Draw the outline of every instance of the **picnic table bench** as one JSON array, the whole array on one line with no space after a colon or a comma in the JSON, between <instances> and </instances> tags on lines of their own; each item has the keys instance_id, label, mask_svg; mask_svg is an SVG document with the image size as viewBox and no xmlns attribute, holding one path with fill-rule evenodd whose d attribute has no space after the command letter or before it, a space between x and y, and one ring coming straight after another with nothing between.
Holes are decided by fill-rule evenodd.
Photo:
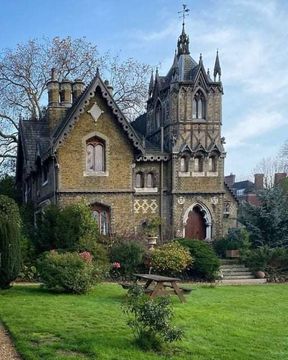
<instances>
[{"instance_id":1,"label":"picnic table bench","mask_svg":"<svg viewBox=\"0 0 288 360\"><path fill-rule=\"evenodd\" d=\"M146 282L144 286L144 290L153 298L161 295L176 294L182 303L186 302L186 300L184 296L183 295L184 290L178 286L177 282L181 281L181 279L177 278L163 276L152 274L134 274L135 278L139 280L145 280ZM154 287L149 289L150 284L151 285L154 284ZM171 288L173 290L167 290L167 287Z\"/></svg>"}]
</instances>

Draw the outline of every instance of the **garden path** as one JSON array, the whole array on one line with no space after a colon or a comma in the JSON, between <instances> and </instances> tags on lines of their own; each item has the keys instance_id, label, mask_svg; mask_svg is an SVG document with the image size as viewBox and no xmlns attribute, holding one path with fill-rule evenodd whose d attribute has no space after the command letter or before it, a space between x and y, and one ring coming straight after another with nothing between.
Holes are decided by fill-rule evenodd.
<instances>
[{"instance_id":1,"label":"garden path","mask_svg":"<svg viewBox=\"0 0 288 360\"><path fill-rule=\"evenodd\" d=\"M21 358L17 353L12 342L10 337L8 333L0 323L0 359L11 360L21 360Z\"/></svg>"}]
</instances>

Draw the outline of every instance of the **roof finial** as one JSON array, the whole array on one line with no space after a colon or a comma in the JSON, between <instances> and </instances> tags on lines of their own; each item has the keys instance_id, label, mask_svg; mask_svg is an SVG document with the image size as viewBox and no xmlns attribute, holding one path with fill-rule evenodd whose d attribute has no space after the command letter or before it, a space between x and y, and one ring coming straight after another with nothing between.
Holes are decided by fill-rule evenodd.
<instances>
[{"instance_id":1,"label":"roof finial","mask_svg":"<svg viewBox=\"0 0 288 360\"><path fill-rule=\"evenodd\" d=\"M218 52L218 48L217 50L215 62L214 69L214 83L216 80L217 75L219 76L218 80L220 83L221 79L221 69L219 57Z\"/></svg>"},{"instance_id":2,"label":"roof finial","mask_svg":"<svg viewBox=\"0 0 288 360\"><path fill-rule=\"evenodd\" d=\"M183 10L178 12L178 14L181 14L182 22L182 32L180 36L179 37L177 45L178 49L178 55L185 54L189 54L189 37L186 35L185 30L185 17L188 16L188 12L191 10L187 8L187 5L183 4Z\"/></svg>"},{"instance_id":3,"label":"roof finial","mask_svg":"<svg viewBox=\"0 0 288 360\"><path fill-rule=\"evenodd\" d=\"M199 60L199 64L202 64L203 60L202 62L202 53L200 53Z\"/></svg>"}]
</instances>

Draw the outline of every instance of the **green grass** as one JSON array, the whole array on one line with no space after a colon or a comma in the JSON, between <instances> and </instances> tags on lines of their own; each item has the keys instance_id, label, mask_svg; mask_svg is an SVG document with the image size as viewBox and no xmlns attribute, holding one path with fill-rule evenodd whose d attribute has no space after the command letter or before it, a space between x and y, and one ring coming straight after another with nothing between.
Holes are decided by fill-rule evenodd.
<instances>
[{"instance_id":1,"label":"green grass","mask_svg":"<svg viewBox=\"0 0 288 360\"><path fill-rule=\"evenodd\" d=\"M25 360L91 359L110 360L172 359L207 360L258 360L288 360L288 285L283 285L207 287L199 287L187 297L187 304L181 304L176 297L172 297L176 315L175 324L185 329L185 339L172 346L168 345L165 354L145 353L139 350L133 342L133 336L126 324L121 309L121 305L127 292L115 284L100 284L86 296L52 294L37 287L17 286L9 290L0 291L0 319L10 331L18 350Z\"/></svg>"}]
</instances>

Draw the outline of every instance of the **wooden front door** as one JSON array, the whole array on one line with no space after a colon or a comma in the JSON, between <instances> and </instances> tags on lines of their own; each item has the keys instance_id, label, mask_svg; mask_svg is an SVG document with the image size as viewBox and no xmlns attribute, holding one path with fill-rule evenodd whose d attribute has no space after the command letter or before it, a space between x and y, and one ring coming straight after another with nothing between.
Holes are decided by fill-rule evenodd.
<instances>
[{"instance_id":1,"label":"wooden front door","mask_svg":"<svg viewBox=\"0 0 288 360\"><path fill-rule=\"evenodd\" d=\"M196 205L189 213L185 228L185 238L204 240L206 237L206 229L205 220L202 213L201 212L200 208Z\"/></svg>"}]
</instances>

